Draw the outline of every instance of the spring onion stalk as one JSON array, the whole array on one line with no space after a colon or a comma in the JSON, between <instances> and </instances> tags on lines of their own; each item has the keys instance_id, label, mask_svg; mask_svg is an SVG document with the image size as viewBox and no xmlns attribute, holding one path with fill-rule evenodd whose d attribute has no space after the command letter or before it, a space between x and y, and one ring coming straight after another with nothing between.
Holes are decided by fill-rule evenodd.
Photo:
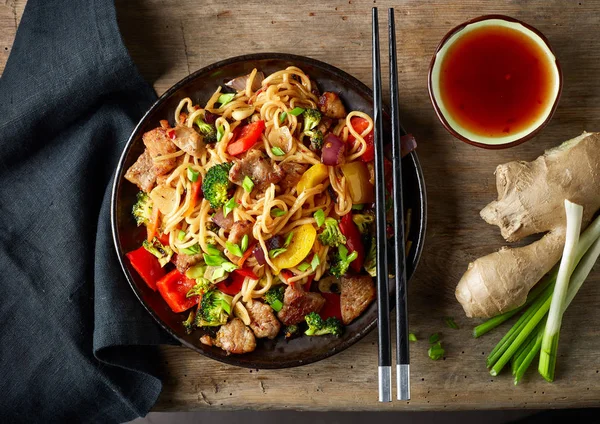
<instances>
[{"instance_id":1,"label":"spring onion stalk","mask_svg":"<svg viewBox=\"0 0 600 424\"><path fill-rule=\"evenodd\" d=\"M533 360L539 352L541 347L544 332L543 327L541 327L537 332L534 345L531 347L525 356L520 362L519 366L514 374L514 384L516 385L519 383L527 369L528 369Z\"/></svg>"},{"instance_id":2,"label":"spring onion stalk","mask_svg":"<svg viewBox=\"0 0 600 424\"><path fill-rule=\"evenodd\" d=\"M567 309L581 287L583 283L587 278L597 260L600 255L600 236L592 245L583 257L575 270L572 274L564 307L563 312Z\"/></svg>"},{"instance_id":3,"label":"spring onion stalk","mask_svg":"<svg viewBox=\"0 0 600 424\"><path fill-rule=\"evenodd\" d=\"M552 297L548 318L543 336L538 369L541 375L548 381L553 381L556 362L560 329L562 321L562 317L570 279L576 264L577 250L577 246L581 230L581 224L583 213L583 207L565 199L565 207L567 219L566 239L557 279Z\"/></svg>"},{"instance_id":4,"label":"spring onion stalk","mask_svg":"<svg viewBox=\"0 0 600 424\"><path fill-rule=\"evenodd\" d=\"M518 368L529 351L532 349L538 334L538 330L543 326L541 322L536 329L536 331L532 332L522 345L518 349L513 356L510 361L511 365L512 374L515 375Z\"/></svg>"}]
</instances>

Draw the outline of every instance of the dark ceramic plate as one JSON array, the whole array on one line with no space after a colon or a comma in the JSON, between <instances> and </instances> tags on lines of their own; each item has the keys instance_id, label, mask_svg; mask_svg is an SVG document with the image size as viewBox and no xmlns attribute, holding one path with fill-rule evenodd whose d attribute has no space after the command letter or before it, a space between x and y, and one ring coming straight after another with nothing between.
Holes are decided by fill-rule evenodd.
<instances>
[{"instance_id":1,"label":"dark ceramic plate","mask_svg":"<svg viewBox=\"0 0 600 424\"><path fill-rule=\"evenodd\" d=\"M235 57L210 65L185 78L162 95L141 120L130 137L118 165L112 195L111 216L114 242L122 268L134 292L146 309L165 330L184 345L206 356L226 363L243 367L265 369L293 367L310 363L326 358L347 348L362 338L376 326L376 306L375 302L356 320L347 327L342 337L301 337L287 341L281 336L272 341L260 339L254 352L243 355L228 355L219 348L202 345L199 341L199 330L188 336L180 323L187 318L188 313L174 314L156 291L150 290L126 260L125 253L138 248L146 230L137 227L131 215L131 211L138 189L123 178L125 173L143 151L142 134L158 126L161 119L173 120L174 111L181 98L190 97L195 104L204 104L213 93L217 86L232 78L249 73L254 67L267 74L293 65L302 69L317 83L321 90L338 92L349 110L360 110L372 115L372 91L357 79L330 65L310 58L286 54L267 53ZM426 221L426 207L425 188L420 165L416 154L412 153L403 160L405 196L405 206L412 209L412 219L409 236L413 243L407 262L407 277L411 278L417 265L423 245ZM389 300L393 305L393 296Z\"/></svg>"}]
</instances>

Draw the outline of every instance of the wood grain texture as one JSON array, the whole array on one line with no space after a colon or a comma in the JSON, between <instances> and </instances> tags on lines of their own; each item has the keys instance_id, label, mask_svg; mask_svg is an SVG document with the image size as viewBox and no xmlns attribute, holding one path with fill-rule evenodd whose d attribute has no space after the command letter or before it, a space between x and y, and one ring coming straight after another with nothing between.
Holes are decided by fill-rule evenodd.
<instances>
[{"instance_id":1,"label":"wood grain texture","mask_svg":"<svg viewBox=\"0 0 600 424\"><path fill-rule=\"evenodd\" d=\"M489 2L481 0L457 1L308 1L271 0L266 8L263 1L187 1L117 0L117 8L124 39L143 75L152 83L159 94L191 72L218 60L241 54L272 51L305 55L336 65L371 86L370 7L378 5L384 29L385 8L393 6L396 10L400 80L401 119L405 128L416 136L427 185L429 207L427 236L423 258L409 289L410 327L420 340L411 344L412 401L381 404L377 402L376 336L374 332L351 348L327 360L299 368L278 371L246 370L214 362L182 347L162 347L164 363L164 390L154 410L245 409L358 410L543 408L600 406L600 338L597 324L600 318L600 271L596 268L565 316L560 344L556 383L548 384L531 369L520 386L514 387L509 373L492 378L485 367L485 358L508 326L474 341L470 331L477 321L467 319L454 297L455 286L470 261L495 250L504 244L497 228L486 224L478 217L479 210L495 197L495 165L515 159L532 160L545 150L584 131L600 131L600 39L597 35L600 1L553 1ZM451 137L438 122L428 98L426 76L432 53L446 32L463 21L488 13L502 13L521 19L539 28L549 39L561 63L565 77L562 98L553 120L539 136L521 146L501 151L482 150L465 144ZM14 20L9 19L14 8L0 5L0 46L10 48L10 34L14 34ZM446 358L435 363L427 357L428 335L441 331ZM445 316L453 316L461 330L447 329L442 321ZM388 49L382 32L382 52ZM7 55L3 52L0 62L0 71Z\"/></svg>"}]
</instances>

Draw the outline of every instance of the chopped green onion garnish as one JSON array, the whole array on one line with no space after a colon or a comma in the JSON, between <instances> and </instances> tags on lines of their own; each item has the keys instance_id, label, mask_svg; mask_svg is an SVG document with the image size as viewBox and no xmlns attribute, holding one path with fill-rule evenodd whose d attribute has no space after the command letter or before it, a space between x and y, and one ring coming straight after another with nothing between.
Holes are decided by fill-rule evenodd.
<instances>
[{"instance_id":1,"label":"chopped green onion garnish","mask_svg":"<svg viewBox=\"0 0 600 424\"><path fill-rule=\"evenodd\" d=\"M279 122L280 124L284 122L287 116L287 111L286 113L285 111L281 113L279 117Z\"/></svg>"},{"instance_id":2,"label":"chopped green onion garnish","mask_svg":"<svg viewBox=\"0 0 600 424\"><path fill-rule=\"evenodd\" d=\"M237 207L238 205L234 198L232 197L223 207L223 216L225 217Z\"/></svg>"},{"instance_id":3,"label":"chopped green onion garnish","mask_svg":"<svg viewBox=\"0 0 600 424\"><path fill-rule=\"evenodd\" d=\"M205 254L203 255L205 263L210 266L216 266L214 267L220 266L224 261L225 263L226 259L219 255L220 256L214 255L209 255Z\"/></svg>"},{"instance_id":4,"label":"chopped green onion garnish","mask_svg":"<svg viewBox=\"0 0 600 424\"><path fill-rule=\"evenodd\" d=\"M318 209L313 215L315 219L317 226L317 227L321 227L323 224L325 220L325 214L323 210L322 209Z\"/></svg>"},{"instance_id":5,"label":"chopped green onion garnish","mask_svg":"<svg viewBox=\"0 0 600 424\"><path fill-rule=\"evenodd\" d=\"M300 107L296 107L290 111L289 110L289 114L296 116L298 116L302 114L302 113L306 110Z\"/></svg>"},{"instance_id":6,"label":"chopped green onion garnish","mask_svg":"<svg viewBox=\"0 0 600 424\"><path fill-rule=\"evenodd\" d=\"M240 246L241 247L241 251L244 252L247 250L249 242L249 237L246 233L242 238Z\"/></svg>"},{"instance_id":7,"label":"chopped green onion garnish","mask_svg":"<svg viewBox=\"0 0 600 424\"><path fill-rule=\"evenodd\" d=\"M208 244L206 249L209 255L215 256L216 254L217 256L221 255L221 251L214 245L212 244Z\"/></svg>"},{"instance_id":8,"label":"chopped green onion garnish","mask_svg":"<svg viewBox=\"0 0 600 424\"><path fill-rule=\"evenodd\" d=\"M438 342L433 345L432 345L428 351L428 353L429 357L433 360L438 360L442 358L445 352L445 351L441 346L441 344L442 343Z\"/></svg>"},{"instance_id":9,"label":"chopped green onion garnish","mask_svg":"<svg viewBox=\"0 0 600 424\"><path fill-rule=\"evenodd\" d=\"M280 217L286 214L288 212L279 208L272 208L270 212L272 216L276 217Z\"/></svg>"},{"instance_id":10,"label":"chopped green onion garnish","mask_svg":"<svg viewBox=\"0 0 600 424\"><path fill-rule=\"evenodd\" d=\"M452 329L458 330L459 328L459 326L457 325L452 317L444 317L444 321L447 326Z\"/></svg>"},{"instance_id":11,"label":"chopped green onion garnish","mask_svg":"<svg viewBox=\"0 0 600 424\"><path fill-rule=\"evenodd\" d=\"M196 182L198 179L199 175L199 171L197 171L193 169L190 167L188 167L187 172L187 178L192 182Z\"/></svg>"},{"instance_id":12,"label":"chopped green onion garnish","mask_svg":"<svg viewBox=\"0 0 600 424\"><path fill-rule=\"evenodd\" d=\"M228 261L226 261L221 264L221 268L223 269L227 272L231 272L239 268L238 267L238 266Z\"/></svg>"},{"instance_id":13,"label":"chopped green onion garnish","mask_svg":"<svg viewBox=\"0 0 600 424\"><path fill-rule=\"evenodd\" d=\"M285 247L287 248L291 242L294 233L292 232L290 232L287 236L285 241L284 246Z\"/></svg>"},{"instance_id":14,"label":"chopped green onion garnish","mask_svg":"<svg viewBox=\"0 0 600 424\"><path fill-rule=\"evenodd\" d=\"M299 270L303 272L307 270L311 267L311 264L304 262L297 266Z\"/></svg>"},{"instance_id":15,"label":"chopped green onion garnish","mask_svg":"<svg viewBox=\"0 0 600 424\"><path fill-rule=\"evenodd\" d=\"M433 333L429 338L429 342L430 344L434 344L440 340L440 335L437 333Z\"/></svg>"},{"instance_id":16,"label":"chopped green onion garnish","mask_svg":"<svg viewBox=\"0 0 600 424\"><path fill-rule=\"evenodd\" d=\"M316 254L315 253L311 262L311 267L313 271L320 265L320 260L318 255Z\"/></svg>"},{"instance_id":17,"label":"chopped green onion garnish","mask_svg":"<svg viewBox=\"0 0 600 424\"><path fill-rule=\"evenodd\" d=\"M183 241L185 237L186 233L185 231L181 230L179 230L178 236L178 240L181 241Z\"/></svg>"},{"instance_id":18,"label":"chopped green onion garnish","mask_svg":"<svg viewBox=\"0 0 600 424\"><path fill-rule=\"evenodd\" d=\"M225 270L222 268L215 268L213 272L211 277L212 279L212 281L214 281L225 276Z\"/></svg>"},{"instance_id":19,"label":"chopped green onion garnish","mask_svg":"<svg viewBox=\"0 0 600 424\"><path fill-rule=\"evenodd\" d=\"M355 204L352 206L352 210L356 210L359 211L363 210L365 205L363 204Z\"/></svg>"},{"instance_id":20,"label":"chopped green onion garnish","mask_svg":"<svg viewBox=\"0 0 600 424\"><path fill-rule=\"evenodd\" d=\"M280 148L276 146L277 147L272 147L271 150L272 153L277 156L281 156L285 155L285 152Z\"/></svg>"},{"instance_id":21,"label":"chopped green onion garnish","mask_svg":"<svg viewBox=\"0 0 600 424\"><path fill-rule=\"evenodd\" d=\"M279 248L269 251L269 256L270 258L274 258L287 251L287 248L283 247L285 248Z\"/></svg>"},{"instance_id":22,"label":"chopped green onion garnish","mask_svg":"<svg viewBox=\"0 0 600 424\"><path fill-rule=\"evenodd\" d=\"M418 340L415 334L413 333L409 333L408 339L412 342L416 342Z\"/></svg>"},{"instance_id":23,"label":"chopped green onion garnish","mask_svg":"<svg viewBox=\"0 0 600 424\"><path fill-rule=\"evenodd\" d=\"M252 180L249 176L245 176L243 182L242 181L242 186L247 193L250 193L252 190L254 186L254 184Z\"/></svg>"},{"instance_id":24,"label":"chopped green onion garnish","mask_svg":"<svg viewBox=\"0 0 600 424\"><path fill-rule=\"evenodd\" d=\"M244 254L243 253L240 247L236 244L230 242L226 242L226 247L229 252L234 255L240 257Z\"/></svg>"},{"instance_id":25,"label":"chopped green onion garnish","mask_svg":"<svg viewBox=\"0 0 600 424\"><path fill-rule=\"evenodd\" d=\"M217 103L220 103L222 107L223 106L232 101L235 96L235 93L226 93L220 95L217 101Z\"/></svg>"},{"instance_id":26,"label":"chopped green onion garnish","mask_svg":"<svg viewBox=\"0 0 600 424\"><path fill-rule=\"evenodd\" d=\"M225 130L223 126L219 125L218 127L217 125L217 142L220 142L224 134Z\"/></svg>"},{"instance_id":27,"label":"chopped green onion garnish","mask_svg":"<svg viewBox=\"0 0 600 424\"><path fill-rule=\"evenodd\" d=\"M192 255L196 254L200 252L200 245L199 247L198 243L187 248L181 249L181 252L188 255Z\"/></svg>"}]
</instances>

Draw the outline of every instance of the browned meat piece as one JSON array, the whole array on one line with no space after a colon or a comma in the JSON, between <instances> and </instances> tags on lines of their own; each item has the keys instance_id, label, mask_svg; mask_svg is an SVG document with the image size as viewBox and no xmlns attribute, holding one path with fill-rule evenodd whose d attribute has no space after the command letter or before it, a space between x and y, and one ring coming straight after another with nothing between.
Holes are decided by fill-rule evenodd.
<instances>
[{"instance_id":1,"label":"browned meat piece","mask_svg":"<svg viewBox=\"0 0 600 424\"><path fill-rule=\"evenodd\" d=\"M176 126L174 130L176 136L173 140L173 143L182 150L188 153L193 156L197 157L201 155L204 150L205 146L202 136L199 134L192 128L180 124Z\"/></svg>"},{"instance_id":2,"label":"browned meat piece","mask_svg":"<svg viewBox=\"0 0 600 424\"><path fill-rule=\"evenodd\" d=\"M252 221L247 220L238 221L234 222L232 226L228 237L228 241L235 244L239 244L242 239L244 235L248 235L250 239L252 236L253 225Z\"/></svg>"},{"instance_id":3,"label":"browned meat piece","mask_svg":"<svg viewBox=\"0 0 600 424\"><path fill-rule=\"evenodd\" d=\"M143 141L153 159L157 157L177 152L177 148L175 145L167 135L167 130L159 127L147 132L143 136ZM176 158L172 158L166 160L154 161L154 165L157 175L162 175L172 170L176 165Z\"/></svg>"},{"instance_id":4,"label":"browned meat piece","mask_svg":"<svg viewBox=\"0 0 600 424\"><path fill-rule=\"evenodd\" d=\"M307 170L308 166L304 164L293 162L286 162L281 164L281 168L284 173L284 176L280 182L280 186L284 191L292 187L295 187L303 174Z\"/></svg>"},{"instance_id":5,"label":"browned meat piece","mask_svg":"<svg viewBox=\"0 0 600 424\"><path fill-rule=\"evenodd\" d=\"M326 117L322 117L322 118L317 127L318 130L324 135L327 133L333 124L333 120L330 118Z\"/></svg>"},{"instance_id":6,"label":"browned meat piece","mask_svg":"<svg viewBox=\"0 0 600 424\"><path fill-rule=\"evenodd\" d=\"M319 97L318 104L319 109L326 117L340 119L346 117L346 111L344 106L341 100L337 94L332 92L325 92Z\"/></svg>"},{"instance_id":7,"label":"browned meat piece","mask_svg":"<svg viewBox=\"0 0 600 424\"><path fill-rule=\"evenodd\" d=\"M279 320L285 325L292 325L301 322L308 313L315 312L319 312L325 303L325 299L320 294L311 292L305 292L300 285L293 283L286 288L284 296L284 306L278 313Z\"/></svg>"},{"instance_id":8,"label":"browned meat piece","mask_svg":"<svg viewBox=\"0 0 600 424\"><path fill-rule=\"evenodd\" d=\"M175 263L176 267L179 272L184 273L191 267L199 263L203 259L203 255L199 253L194 255L187 255L183 253L176 255Z\"/></svg>"},{"instance_id":9,"label":"browned meat piece","mask_svg":"<svg viewBox=\"0 0 600 424\"><path fill-rule=\"evenodd\" d=\"M256 346L256 342L254 334L239 318L235 318L223 326L221 326L213 343L224 350L228 353L241 354L252 352Z\"/></svg>"},{"instance_id":10,"label":"browned meat piece","mask_svg":"<svg viewBox=\"0 0 600 424\"><path fill-rule=\"evenodd\" d=\"M224 217L222 208L220 208L212 217L212 222L213 222L221 228L222 228L226 230L232 229L231 228L233 224L233 214L229 213L227 217Z\"/></svg>"},{"instance_id":11,"label":"browned meat piece","mask_svg":"<svg viewBox=\"0 0 600 424\"><path fill-rule=\"evenodd\" d=\"M209 346L213 346L213 340L208 334L204 334L206 335L201 336L200 341L201 343Z\"/></svg>"},{"instance_id":12,"label":"browned meat piece","mask_svg":"<svg viewBox=\"0 0 600 424\"><path fill-rule=\"evenodd\" d=\"M229 177L230 181L238 185L242 185L245 176L250 177L254 184L255 189L262 191L269 187L271 183L278 183L282 178L284 174L280 167L276 163L264 156L260 150L256 149L252 149L247 153L245 157L233 165L229 173Z\"/></svg>"},{"instance_id":13,"label":"browned meat piece","mask_svg":"<svg viewBox=\"0 0 600 424\"><path fill-rule=\"evenodd\" d=\"M344 324L348 324L358 317L376 297L376 290L371 276L367 275L362 275L358 276L354 276L342 277L340 286L341 294L340 298L342 319Z\"/></svg>"},{"instance_id":14,"label":"browned meat piece","mask_svg":"<svg viewBox=\"0 0 600 424\"><path fill-rule=\"evenodd\" d=\"M271 307L257 300L253 300L252 306L246 305L246 308L249 314L251 321L250 326L257 338L262 338L266 337L270 339L274 339L280 331L281 325L275 316Z\"/></svg>"},{"instance_id":15,"label":"browned meat piece","mask_svg":"<svg viewBox=\"0 0 600 424\"><path fill-rule=\"evenodd\" d=\"M156 171L148 149L145 149L143 153L139 156L137 160L128 170L125 175L125 178L129 181L137 185L142 191L149 193L152 189L157 177Z\"/></svg>"}]
</instances>

